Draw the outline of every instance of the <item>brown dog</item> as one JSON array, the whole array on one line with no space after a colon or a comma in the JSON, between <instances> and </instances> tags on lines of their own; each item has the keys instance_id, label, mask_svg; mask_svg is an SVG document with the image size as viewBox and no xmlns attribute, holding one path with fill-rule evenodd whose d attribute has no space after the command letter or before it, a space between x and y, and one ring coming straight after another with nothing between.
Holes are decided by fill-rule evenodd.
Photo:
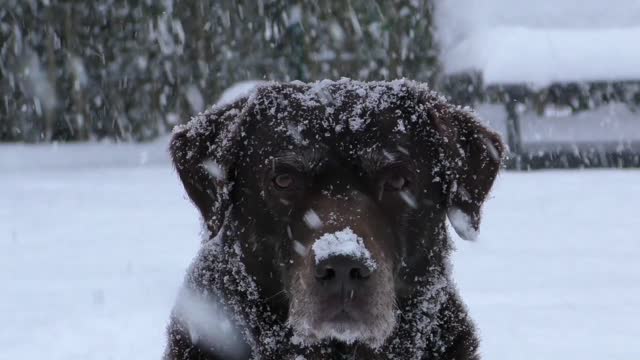
<instances>
[{"instance_id":1,"label":"brown dog","mask_svg":"<svg viewBox=\"0 0 640 360\"><path fill-rule=\"evenodd\" d=\"M477 122L471 112L451 105L425 86L409 81L363 83L344 79L336 82L269 84L260 87L254 94L200 115L176 130L170 147L175 166L189 196L201 213L205 224L205 238L200 252L190 269L171 319L166 359L354 359L478 359L478 342L473 326L451 280L448 263L451 247L446 227L446 215L462 238L472 239L479 228L481 207L500 168L504 148L498 136Z\"/></svg>"}]
</instances>

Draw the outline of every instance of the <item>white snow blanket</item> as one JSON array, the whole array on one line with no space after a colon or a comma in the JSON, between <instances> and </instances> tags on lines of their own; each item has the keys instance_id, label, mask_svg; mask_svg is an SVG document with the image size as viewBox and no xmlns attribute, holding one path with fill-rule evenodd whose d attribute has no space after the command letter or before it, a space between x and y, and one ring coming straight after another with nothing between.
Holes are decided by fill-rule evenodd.
<instances>
[{"instance_id":1,"label":"white snow blanket","mask_svg":"<svg viewBox=\"0 0 640 360\"><path fill-rule=\"evenodd\" d=\"M200 224L195 208L189 203L169 163L137 162L146 145L129 147L131 160L111 161L109 147L89 145L60 145L55 152L52 147L1 145L0 150L0 314L4 326L0 334L0 359L101 360L124 359L159 359L165 344L165 327L188 265L200 246ZM454 258L454 277L481 333L483 358L495 360L640 359L640 349L636 345L640 312L640 241L637 210L640 203L640 170L584 170L502 174L484 210L482 234L474 244L453 238L460 248ZM96 164L75 161L90 150L96 158Z\"/></svg>"}]
</instances>

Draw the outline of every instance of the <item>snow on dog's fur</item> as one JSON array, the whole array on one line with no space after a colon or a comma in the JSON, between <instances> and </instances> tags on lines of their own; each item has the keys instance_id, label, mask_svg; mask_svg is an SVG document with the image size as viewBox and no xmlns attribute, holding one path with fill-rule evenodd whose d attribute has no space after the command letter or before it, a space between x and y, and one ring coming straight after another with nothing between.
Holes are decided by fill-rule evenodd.
<instances>
[{"instance_id":1,"label":"snow on dog's fur","mask_svg":"<svg viewBox=\"0 0 640 360\"><path fill-rule=\"evenodd\" d=\"M185 290L210 304L197 310L213 308L229 317L228 338L207 337L207 325L194 321L181 301L172 314L165 359L337 359L347 354L354 359L477 359L478 338L450 276L448 260L452 248L445 223L448 214L461 238L472 239L478 234L481 207L493 183L502 159L503 147L498 136L478 123L471 111L451 105L424 85L404 80L368 83L345 80L312 83L264 84L250 95L223 106L216 106L175 130L171 148L174 164L187 193L201 213L205 227L205 240L185 279Z\"/></svg>"}]
</instances>

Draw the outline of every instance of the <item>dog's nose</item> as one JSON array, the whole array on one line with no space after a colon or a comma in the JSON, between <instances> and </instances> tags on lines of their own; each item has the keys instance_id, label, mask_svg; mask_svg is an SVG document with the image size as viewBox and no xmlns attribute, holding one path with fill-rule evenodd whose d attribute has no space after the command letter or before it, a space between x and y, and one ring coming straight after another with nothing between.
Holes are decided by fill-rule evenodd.
<instances>
[{"instance_id":1,"label":"dog's nose","mask_svg":"<svg viewBox=\"0 0 640 360\"><path fill-rule=\"evenodd\" d=\"M361 260L345 256L333 256L319 262L315 268L315 276L318 281L325 282L341 283L363 281L371 276L371 269Z\"/></svg>"}]
</instances>

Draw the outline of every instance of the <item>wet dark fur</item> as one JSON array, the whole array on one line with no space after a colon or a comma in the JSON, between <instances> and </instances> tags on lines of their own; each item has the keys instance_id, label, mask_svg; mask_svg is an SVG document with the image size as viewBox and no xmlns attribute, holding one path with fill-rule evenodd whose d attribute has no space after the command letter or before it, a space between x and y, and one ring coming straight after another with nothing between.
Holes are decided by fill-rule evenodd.
<instances>
[{"instance_id":1,"label":"wet dark fur","mask_svg":"<svg viewBox=\"0 0 640 360\"><path fill-rule=\"evenodd\" d=\"M448 259L451 249L445 223L448 209L456 208L468 215L475 230L480 224L480 210L498 171L503 154L503 146L498 136L478 123L470 112L451 105L425 87L411 82L365 84L342 81L326 85L311 103L301 100L300 94L309 94L309 86L304 84L273 84L262 88L250 99L245 98L195 118L189 126L179 128L172 139L171 152L177 172L190 198L202 214L206 229L202 249L187 274L185 288L219 304L229 312L239 336L232 340L243 344L240 350L229 351L229 344L204 342L193 335L177 306L171 317L165 359L203 360L260 358L265 359L295 359L299 354L306 359L478 359L478 340L473 325L450 277ZM292 294L287 292L292 272L302 272L304 265L297 258L284 225L290 224L296 237L315 236L300 226L305 209L291 205L274 203L267 191L271 178L272 158L285 151L301 152L316 149L323 159L349 164L360 168L351 174L329 170L323 181L362 183L375 176L367 173L366 151L398 149L393 156L404 157L415 173L411 186L415 207L393 198L376 204L379 214L355 219L353 226L367 226L367 222L385 221L394 233L381 247L393 268L397 321L395 329L381 348L374 350L362 344L347 345L333 340L306 347L291 341L292 329L286 324ZM223 170L223 176L213 176L201 164L211 160ZM365 120L360 127L350 128L349 119L357 107L359 117ZM376 197L363 185L357 190L372 200ZM372 101L372 95L386 94L387 98ZM367 89L367 95L357 94L358 87ZM292 198L292 203L312 200ZM292 130L291 125L304 125ZM389 106L379 106L385 100Z\"/></svg>"}]
</instances>

